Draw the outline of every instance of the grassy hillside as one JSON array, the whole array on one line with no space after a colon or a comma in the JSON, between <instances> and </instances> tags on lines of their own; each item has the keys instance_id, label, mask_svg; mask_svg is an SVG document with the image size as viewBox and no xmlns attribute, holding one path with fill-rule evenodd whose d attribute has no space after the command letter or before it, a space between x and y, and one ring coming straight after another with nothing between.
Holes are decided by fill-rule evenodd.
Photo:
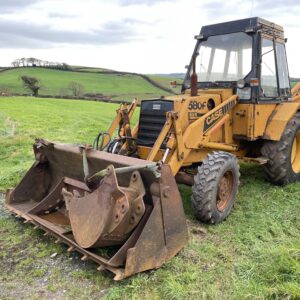
<instances>
[{"instance_id":1,"label":"grassy hillside","mask_svg":"<svg viewBox=\"0 0 300 300\"><path fill-rule=\"evenodd\" d=\"M114 99L122 99L129 100L134 97L143 98L149 98L158 97L167 93L152 85L139 76L133 75L111 74L104 74L75 72L55 70L42 68L19 68L1 72L0 73L0 89L5 88L17 93L30 93L24 89L20 78L22 75L26 75L36 77L40 79L42 83L42 87L40 91L40 95L70 95L71 91L67 89L71 81L80 82L83 85L85 93L100 93L105 95Z\"/></svg>"},{"instance_id":2,"label":"grassy hillside","mask_svg":"<svg viewBox=\"0 0 300 300\"><path fill-rule=\"evenodd\" d=\"M19 68L7 70L0 72L0 91L22 94L30 94L31 92L23 88L22 82L20 78L23 75L32 76L40 79L42 86L40 90L40 95L63 96L72 96L72 92L69 86L71 82L78 82L83 86L83 90L82 94L101 94L107 98L115 100L131 100L135 97L142 99L156 98L165 95L169 95L173 93L181 93L182 78L156 74L146 75L143 79L142 75L117 72L108 69L76 66L72 66L72 71L65 71L43 68ZM177 81L178 85L176 88L170 88L170 81ZM296 82L292 82L293 87Z\"/></svg>"},{"instance_id":3,"label":"grassy hillside","mask_svg":"<svg viewBox=\"0 0 300 300\"><path fill-rule=\"evenodd\" d=\"M0 199L0 299L101 299L205 299L300 299L300 224L299 220L300 202L300 182L284 187L273 186L264 180L261 167L248 164L241 164L241 185L234 211L226 221L216 226L207 226L196 221L192 213L190 202L191 189L181 186L180 188L188 223L190 239L188 245L174 258L159 269L146 272L117 283L113 282L111 274L97 272L94 263L81 261L76 253L67 254L65 246L56 245L53 238L43 236L42 232L10 216L4 210ZM65 100L22 98L7 98L1 97L0 105L0 191L16 185L33 161L31 145L35 137L42 137L62 142L79 143L92 141L98 130L105 130L115 113L116 105L103 103Z\"/></svg>"},{"instance_id":4,"label":"grassy hillside","mask_svg":"<svg viewBox=\"0 0 300 300\"><path fill-rule=\"evenodd\" d=\"M74 70L84 71L91 72L111 72L115 70L102 68L93 67L77 66L72 66L70 67Z\"/></svg>"}]
</instances>

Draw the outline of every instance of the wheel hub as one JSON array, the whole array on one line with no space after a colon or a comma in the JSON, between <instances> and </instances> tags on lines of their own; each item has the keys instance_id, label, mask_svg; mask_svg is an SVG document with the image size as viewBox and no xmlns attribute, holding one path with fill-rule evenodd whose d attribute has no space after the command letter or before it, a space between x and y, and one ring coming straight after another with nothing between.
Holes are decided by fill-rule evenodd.
<instances>
[{"instance_id":1,"label":"wheel hub","mask_svg":"<svg viewBox=\"0 0 300 300\"><path fill-rule=\"evenodd\" d=\"M300 171L300 131L298 131L295 137L292 145L291 154L291 163L292 169L294 172L295 173L299 173Z\"/></svg>"},{"instance_id":2,"label":"wheel hub","mask_svg":"<svg viewBox=\"0 0 300 300\"><path fill-rule=\"evenodd\" d=\"M233 175L231 171L226 171L228 172L225 172L221 179L218 185L217 200L217 209L222 212L225 210L232 196L233 186Z\"/></svg>"}]
</instances>

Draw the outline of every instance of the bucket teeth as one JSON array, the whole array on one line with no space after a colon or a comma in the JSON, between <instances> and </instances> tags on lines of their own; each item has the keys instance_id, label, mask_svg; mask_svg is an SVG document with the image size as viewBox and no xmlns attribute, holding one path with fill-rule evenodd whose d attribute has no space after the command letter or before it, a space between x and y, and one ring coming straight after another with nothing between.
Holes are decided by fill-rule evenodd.
<instances>
[{"instance_id":1,"label":"bucket teeth","mask_svg":"<svg viewBox=\"0 0 300 300\"><path fill-rule=\"evenodd\" d=\"M89 259L88 255L84 255L81 259L83 261L87 261Z\"/></svg>"},{"instance_id":2,"label":"bucket teeth","mask_svg":"<svg viewBox=\"0 0 300 300\"><path fill-rule=\"evenodd\" d=\"M99 271L104 271L105 269L103 265L98 265L100 266L96 269Z\"/></svg>"},{"instance_id":3,"label":"bucket teeth","mask_svg":"<svg viewBox=\"0 0 300 300\"><path fill-rule=\"evenodd\" d=\"M67 250L68 253L69 251L69 253L74 251L75 249L75 247L74 246L70 246Z\"/></svg>"}]
</instances>

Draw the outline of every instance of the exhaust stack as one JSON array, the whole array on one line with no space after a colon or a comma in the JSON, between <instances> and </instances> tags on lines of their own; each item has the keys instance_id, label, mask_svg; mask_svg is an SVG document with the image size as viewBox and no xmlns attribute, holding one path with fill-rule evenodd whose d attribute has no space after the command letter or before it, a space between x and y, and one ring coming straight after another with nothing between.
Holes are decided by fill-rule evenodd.
<instances>
[{"instance_id":1,"label":"exhaust stack","mask_svg":"<svg viewBox=\"0 0 300 300\"><path fill-rule=\"evenodd\" d=\"M196 71L196 55L194 55L193 60L193 73L191 75L191 96L197 96L198 94L198 89L197 85L198 79Z\"/></svg>"}]
</instances>

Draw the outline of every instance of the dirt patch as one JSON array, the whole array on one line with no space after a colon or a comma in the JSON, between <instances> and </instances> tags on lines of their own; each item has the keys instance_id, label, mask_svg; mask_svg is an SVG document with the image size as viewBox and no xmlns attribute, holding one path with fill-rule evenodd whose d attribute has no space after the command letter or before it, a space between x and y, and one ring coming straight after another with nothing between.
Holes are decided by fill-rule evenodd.
<instances>
[{"instance_id":1,"label":"dirt patch","mask_svg":"<svg viewBox=\"0 0 300 300\"><path fill-rule=\"evenodd\" d=\"M194 238L200 239L204 239L207 235L208 234L208 230L197 221L192 221L188 219L187 218L187 223L190 236L191 236Z\"/></svg>"},{"instance_id":2,"label":"dirt patch","mask_svg":"<svg viewBox=\"0 0 300 300\"><path fill-rule=\"evenodd\" d=\"M96 266L93 262L84 262L80 260L81 256L76 252L69 254L65 245L56 245L53 238L43 236L43 232L38 230L34 230L30 224L23 224L23 220L14 218L4 207L4 193L0 193L0 220L1 224L0 231L0 299L100 299L108 292L110 287L113 283L112 276L108 274L97 271Z\"/></svg>"},{"instance_id":3,"label":"dirt patch","mask_svg":"<svg viewBox=\"0 0 300 300\"><path fill-rule=\"evenodd\" d=\"M38 261L32 266L36 275L40 269L43 276L34 276L32 270L21 272L10 270L8 272L15 272L8 277L2 276L0 278L0 299L68 299L71 295L75 298L82 299L85 294L87 295L86 299L99 299L105 294L107 290L106 288L98 289L93 293L88 291L88 289L94 289L95 282L93 279L79 278L81 279L74 278L74 274L80 273L79 267L76 263L69 262L64 256L54 260L50 258L43 259L43 261ZM74 297L77 292L78 297Z\"/></svg>"}]
</instances>

